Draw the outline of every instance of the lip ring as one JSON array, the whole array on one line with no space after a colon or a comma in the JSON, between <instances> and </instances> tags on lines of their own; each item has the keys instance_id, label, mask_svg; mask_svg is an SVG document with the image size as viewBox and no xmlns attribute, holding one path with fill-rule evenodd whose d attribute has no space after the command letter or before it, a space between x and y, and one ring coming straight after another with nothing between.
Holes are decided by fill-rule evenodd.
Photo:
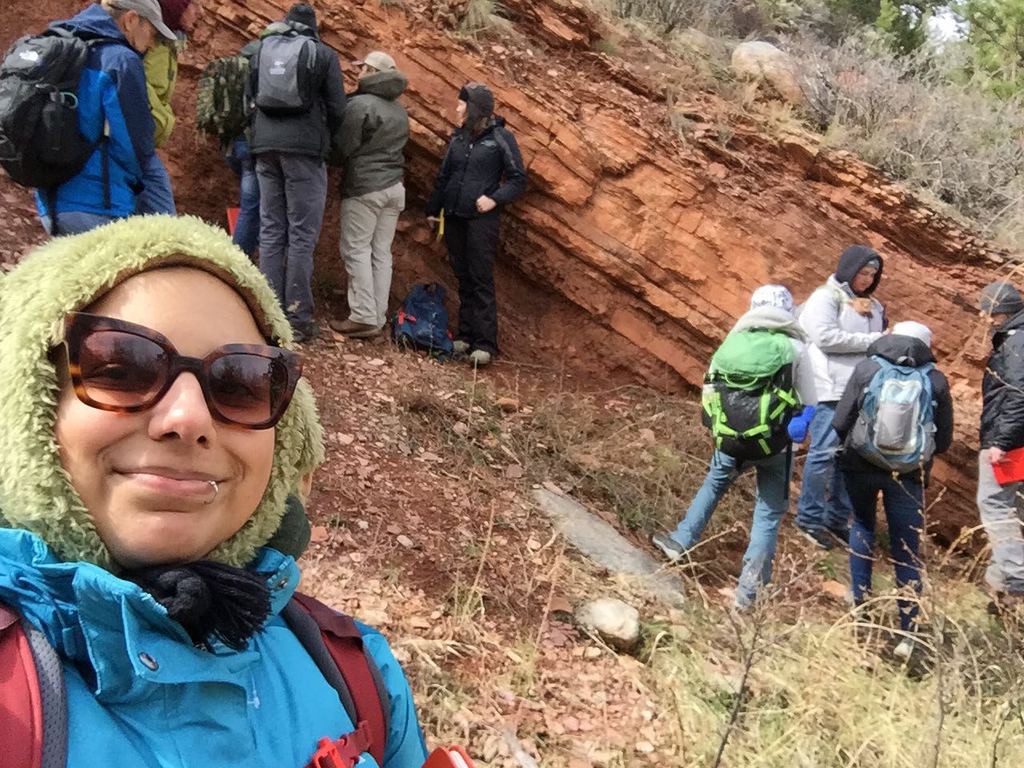
<instances>
[{"instance_id":1,"label":"lip ring","mask_svg":"<svg viewBox=\"0 0 1024 768\"><path fill-rule=\"evenodd\" d=\"M206 501L205 504L208 505L215 501L219 492L219 485L217 481L213 480L209 480L208 483L212 486L213 490L213 497Z\"/></svg>"}]
</instances>

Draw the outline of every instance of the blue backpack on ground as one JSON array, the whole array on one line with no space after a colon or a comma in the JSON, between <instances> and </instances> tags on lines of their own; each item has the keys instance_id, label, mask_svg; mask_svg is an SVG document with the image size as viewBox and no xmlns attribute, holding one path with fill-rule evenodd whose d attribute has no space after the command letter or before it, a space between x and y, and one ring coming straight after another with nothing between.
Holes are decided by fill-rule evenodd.
<instances>
[{"instance_id":1,"label":"blue backpack on ground","mask_svg":"<svg viewBox=\"0 0 1024 768\"><path fill-rule=\"evenodd\" d=\"M867 461L882 469L900 474L921 470L933 458L935 433L933 393L929 373L935 366L931 363L916 367L898 365L880 356L871 357L880 367L865 390L858 418L848 437L847 445Z\"/></svg>"},{"instance_id":2,"label":"blue backpack on ground","mask_svg":"<svg viewBox=\"0 0 1024 768\"><path fill-rule=\"evenodd\" d=\"M448 314L444 304L445 292L443 287L437 283L427 284L415 284L405 299L394 320L393 327L393 338L401 345L426 350L432 355L440 357L450 357L454 351L453 341L448 328Z\"/></svg>"}]
</instances>

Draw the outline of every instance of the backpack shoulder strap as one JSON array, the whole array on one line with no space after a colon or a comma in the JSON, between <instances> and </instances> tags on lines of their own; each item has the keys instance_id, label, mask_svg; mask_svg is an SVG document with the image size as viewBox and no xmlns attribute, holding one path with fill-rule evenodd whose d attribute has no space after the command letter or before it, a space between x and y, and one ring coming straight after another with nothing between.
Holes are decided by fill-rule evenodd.
<instances>
[{"instance_id":1,"label":"backpack shoulder strap","mask_svg":"<svg viewBox=\"0 0 1024 768\"><path fill-rule=\"evenodd\" d=\"M362 635L352 618L336 611L307 595L296 593L282 615L330 684L335 688L353 723L360 727L365 723L369 730L369 752L379 765L383 765L389 725L390 700L379 669L364 646Z\"/></svg>"},{"instance_id":2,"label":"backpack shoulder strap","mask_svg":"<svg viewBox=\"0 0 1024 768\"><path fill-rule=\"evenodd\" d=\"M63 679L63 668L59 657L42 633L27 624L11 609L0 603L0 740L11 764L33 768L65 768L67 752L67 710Z\"/></svg>"}]
</instances>

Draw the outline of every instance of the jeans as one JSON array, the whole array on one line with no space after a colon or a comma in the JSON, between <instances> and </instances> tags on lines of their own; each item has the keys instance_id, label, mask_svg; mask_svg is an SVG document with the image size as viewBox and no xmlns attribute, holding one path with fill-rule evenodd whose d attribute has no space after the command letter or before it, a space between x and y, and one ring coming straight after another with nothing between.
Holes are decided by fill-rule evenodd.
<instances>
[{"instance_id":1,"label":"jeans","mask_svg":"<svg viewBox=\"0 0 1024 768\"><path fill-rule=\"evenodd\" d=\"M987 451L979 453L979 473L977 499L980 516L991 546L991 561L985 576L986 581L995 591L1024 594L1024 539L1021 514L1024 488L1024 483L1016 482L1001 486L996 482L992 466L987 459Z\"/></svg>"},{"instance_id":2,"label":"jeans","mask_svg":"<svg viewBox=\"0 0 1024 768\"><path fill-rule=\"evenodd\" d=\"M754 467L757 477L757 495L755 503L749 543L745 553L736 596L737 603L745 608L753 603L761 586L770 582L779 528L788 506L788 487L791 455L788 451L763 459L742 463L728 455L715 450L709 470L701 487L693 499L684 518L669 536L686 550L698 542L716 507L731 485L747 467Z\"/></svg>"},{"instance_id":3,"label":"jeans","mask_svg":"<svg viewBox=\"0 0 1024 768\"><path fill-rule=\"evenodd\" d=\"M234 141L226 158L229 165L240 178L240 210L232 240L248 257L252 258L259 243L260 215L260 194L254 159L250 153L248 142L243 137Z\"/></svg>"},{"instance_id":4,"label":"jeans","mask_svg":"<svg viewBox=\"0 0 1024 768\"><path fill-rule=\"evenodd\" d=\"M343 199L341 206L341 232L340 249L348 276L348 301L351 321L381 327L386 323L392 275L392 244L400 214L405 206L405 187L399 182L388 188L363 195Z\"/></svg>"},{"instance_id":5,"label":"jeans","mask_svg":"<svg viewBox=\"0 0 1024 768\"><path fill-rule=\"evenodd\" d=\"M143 181L144 187L136 202L136 214L165 214L176 215L176 209L170 177L166 168L160 157L154 152L143 169Z\"/></svg>"},{"instance_id":6,"label":"jeans","mask_svg":"<svg viewBox=\"0 0 1024 768\"><path fill-rule=\"evenodd\" d=\"M327 192L327 172L322 158L289 153L269 152L257 156L256 166L260 195L260 268L275 291L293 328L304 329L309 327L313 319L312 273L314 251L320 234Z\"/></svg>"},{"instance_id":7,"label":"jeans","mask_svg":"<svg viewBox=\"0 0 1024 768\"><path fill-rule=\"evenodd\" d=\"M459 305L457 339L468 343L473 350L482 350L494 355L498 353L497 336L497 313L493 269L498 245L499 223L499 211L495 210L475 218L445 217L445 240L451 265L458 281Z\"/></svg>"},{"instance_id":8,"label":"jeans","mask_svg":"<svg viewBox=\"0 0 1024 768\"><path fill-rule=\"evenodd\" d=\"M50 216L40 216L41 223L45 231L52 236L81 234L116 220L116 217L85 212L68 211L57 213L57 231L53 232L53 222Z\"/></svg>"},{"instance_id":9,"label":"jeans","mask_svg":"<svg viewBox=\"0 0 1024 768\"><path fill-rule=\"evenodd\" d=\"M880 472L845 472L846 485L853 508L853 521L849 537L851 584L854 602L858 605L863 603L871 589L877 498L881 492L888 525L891 555L895 565L896 583L902 592L911 587L919 595L922 587L919 565L919 542L924 524L923 505L923 489L920 481L909 475L897 477ZM915 631L919 605L916 600L898 599L900 626L903 631Z\"/></svg>"},{"instance_id":10,"label":"jeans","mask_svg":"<svg viewBox=\"0 0 1024 768\"><path fill-rule=\"evenodd\" d=\"M836 456L840 446L840 438L832 426L837 403L833 402L818 403L810 425L810 443L806 459L796 521L797 526L813 530L827 529L843 533L847 529L852 513L851 503L844 484L842 472L835 470Z\"/></svg>"}]
</instances>

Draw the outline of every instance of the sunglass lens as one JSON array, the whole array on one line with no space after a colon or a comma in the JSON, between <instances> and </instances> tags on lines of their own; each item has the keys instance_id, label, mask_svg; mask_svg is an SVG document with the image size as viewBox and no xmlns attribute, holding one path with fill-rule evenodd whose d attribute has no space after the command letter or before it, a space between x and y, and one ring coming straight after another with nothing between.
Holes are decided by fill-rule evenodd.
<instances>
[{"instance_id":1,"label":"sunglass lens","mask_svg":"<svg viewBox=\"0 0 1024 768\"><path fill-rule=\"evenodd\" d=\"M238 424L251 426L264 424L278 416L288 385L288 372L283 363L272 358L249 353L233 353L217 358L210 367L209 384L212 399L223 417Z\"/></svg>"},{"instance_id":2,"label":"sunglass lens","mask_svg":"<svg viewBox=\"0 0 1024 768\"><path fill-rule=\"evenodd\" d=\"M79 379L88 396L97 403L122 408L132 408L149 402L160 390L167 370L167 355L164 349L153 341L125 332L110 330L96 330L82 337L78 352Z\"/></svg>"}]
</instances>

